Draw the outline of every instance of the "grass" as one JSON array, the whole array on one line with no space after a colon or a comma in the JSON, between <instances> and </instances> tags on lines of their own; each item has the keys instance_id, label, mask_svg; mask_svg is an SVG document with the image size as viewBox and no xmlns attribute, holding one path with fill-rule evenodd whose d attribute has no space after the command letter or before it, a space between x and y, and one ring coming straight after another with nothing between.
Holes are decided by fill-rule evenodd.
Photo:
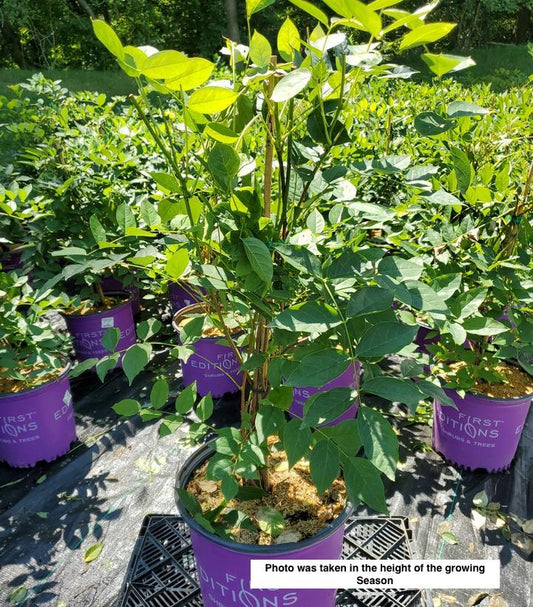
<instances>
[{"instance_id":1,"label":"grass","mask_svg":"<svg viewBox=\"0 0 533 607\"><path fill-rule=\"evenodd\" d=\"M133 80L120 71L72 70L44 70L0 69L0 95L6 95L10 92L7 86L23 82L39 71L43 73L46 77L55 80L61 80L63 85L70 90L75 91L89 90L103 92L109 96L126 95L136 91L136 84Z\"/></svg>"},{"instance_id":2,"label":"grass","mask_svg":"<svg viewBox=\"0 0 533 607\"><path fill-rule=\"evenodd\" d=\"M523 84L533 72L533 57L529 54L527 46L520 46L505 44L490 44L485 48L462 51L448 51L452 54L458 54L464 56L472 56L477 65L455 75L457 79L466 84L477 82L492 82L494 89L502 90L509 87ZM61 80L65 87L73 91L89 90L103 92L109 96L120 95L126 95L136 90L134 81L120 71L72 70L41 70L45 76L54 80ZM9 85L23 82L34 74L37 70L0 69L0 95L7 95ZM427 73L427 68L422 64L421 60L413 55L404 61L424 73Z\"/></svg>"}]
</instances>

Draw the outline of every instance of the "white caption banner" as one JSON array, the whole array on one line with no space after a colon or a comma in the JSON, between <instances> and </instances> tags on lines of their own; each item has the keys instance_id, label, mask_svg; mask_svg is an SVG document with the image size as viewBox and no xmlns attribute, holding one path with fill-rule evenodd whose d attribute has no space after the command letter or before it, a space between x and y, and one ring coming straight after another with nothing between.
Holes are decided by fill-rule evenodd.
<instances>
[{"instance_id":1,"label":"white caption banner","mask_svg":"<svg viewBox=\"0 0 533 607\"><path fill-rule=\"evenodd\" d=\"M348 560L251 560L251 589L330 589L349 588L448 589L498 589L500 585L500 560Z\"/></svg>"}]
</instances>

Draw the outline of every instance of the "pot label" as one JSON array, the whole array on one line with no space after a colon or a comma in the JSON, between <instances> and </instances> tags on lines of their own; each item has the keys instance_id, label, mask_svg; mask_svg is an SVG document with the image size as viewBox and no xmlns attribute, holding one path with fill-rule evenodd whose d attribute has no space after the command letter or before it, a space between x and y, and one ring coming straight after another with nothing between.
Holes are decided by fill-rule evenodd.
<instances>
[{"instance_id":1,"label":"pot label","mask_svg":"<svg viewBox=\"0 0 533 607\"><path fill-rule=\"evenodd\" d=\"M101 320L101 327L104 328L110 328L114 327L114 318L112 317L106 317Z\"/></svg>"}]
</instances>

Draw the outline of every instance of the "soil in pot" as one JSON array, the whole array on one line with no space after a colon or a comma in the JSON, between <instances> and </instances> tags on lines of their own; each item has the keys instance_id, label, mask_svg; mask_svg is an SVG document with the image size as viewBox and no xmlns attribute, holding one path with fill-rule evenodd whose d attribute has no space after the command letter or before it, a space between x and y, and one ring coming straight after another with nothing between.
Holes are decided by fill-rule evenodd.
<instances>
[{"instance_id":1,"label":"soil in pot","mask_svg":"<svg viewBox=\"0 0 533 607\"><path fill-rule=\"evenodd\" d=\"M477 393L470 392L461 397L455 390L445 389L446 394L453 400L457 408L442 405L437 400L434 404L433 442L435 450L443 455L447 460L463 468L474 470L479 468L492 472L503 471L510 466L517 449L521 434L533 397L533 378L518 368L503 364L497 370L510 379L506 384L488 384L480 381L476 387Z\"/></svg>"},{"instance_id":2,"label":"soil in pot","mask_svg":"<svg viewBox=\"0 0 533 607\"><path fill-rule=\"evenodd\" d=\"M346 504L346 489L342 479L337 479L325 493L319 496L310 476L309 462L303 459L290 469L284 451L274 451L268 456L267 480L270 490L261 500L252 500L240 501L236 498L228 503L228 508L235 508L248 515L254 521L257 512L262 508L272 508L280 512L285 522L285 528L277 538L258 529L254 531L247 529L232 530L236 542L245 544L266 545L289 542L298 542L316 535L327 525L341 514ZM223 499L219 481L205 480L208 461L195 471L186 489L194 495L202 506L203 510L215 508ZM277 441L277 437L271 437L269 441L271 445Z\"/></svg>"}]
</instances>

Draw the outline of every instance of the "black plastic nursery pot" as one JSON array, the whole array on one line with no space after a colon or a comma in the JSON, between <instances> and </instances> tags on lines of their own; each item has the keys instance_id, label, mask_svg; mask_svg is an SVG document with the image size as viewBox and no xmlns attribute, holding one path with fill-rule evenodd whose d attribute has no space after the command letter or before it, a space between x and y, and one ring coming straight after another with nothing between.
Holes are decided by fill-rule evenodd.
<instances>
[{"instance_id":1,"label":"black plastic nursery pot","mask_svg":"<svg viewBox=\"0 0 533 607\"><path fill-rule=\"evenodd\" d=\"M445 389L446 394L456 403L457 409L434 402L433 444L436 451L442 454L446 459L460 467L471 470L484 469L490 472L499 472L509 468L516 452L524 424L533 398L533 394L520 397L503 399L468 393L462 398L455 390Z\"/></svg>"},{"instance_id":2,"label":"black plastic nursery pot","mask_svg":"<svg viewBox=\"0 0 533 607\"><path fill-rule=\"evenodd\" d=\"M69 378L70 365L68 365L58 377L30 389L11 394L0 394L0 459L13 467L30 467L42 460L51 461L64 454L68 451L72 442L77 439Z\"/></svg>"},{"instance_id":3,"label":"black plastic nursery pot","mask_svg":"<svg viewBox=\"0 0 533 607\"><path fill-rule=\"evenodd\" d=\"M200 396L204 396L209 393L214 397L220 397L227 393L234 393L239 392L244 377L240 369L240 363L233 349L225 343L223 337L203 337L194 343L194 352L187 360L181 362L184 386L188 386L196 381L197 391ZM184 308L173 317L173 328L178 332L178 340L181 344L179 322L188 315L203 310L202 304L194 304Z\"/></svg>"},{"instance_id":4,"label":"black plastic nursery pot","mask_svg":"<svg viewBox=\"0 0 533 607\"><path fill-rule=\"evenodd\" d=\"M68 330L72 336L74 348L78 362L91 358L101 358L111 353L102 345L101 341L106 331L110 328L116 328L120 330L120 337L116 349L118 351L124 350L136 343L135 327L132 308L132 295L124 291L108 292L108 296L120 297L123 301L109 310L96 311L85 314L64 314Z\"/></svg>"},{"instance_id":5,"label":"black plastic nursery pot","mask_svg":"<svg viewBox=\"0 0 533 607\"><path fill-rule=\"evenodd\" d=\"M204 607L214 607L240 605L276 605L280 607L334 607L336 590L332 589L323 590L311 589L250 589L250 560L255 559L281 560L286 559L340 559L343 547L344 524L351 511L349 504L341 515L318 534L301 542L267 546L242 544L226 540L209 532L198 524L187 511L176 492L177 504L180 514L189 527L194 555L196 560L198 576ZM204 445L185 462L177 477L176 488L185 488L193 472L209 458L214 452L210 445Z\"/></svg>"}]
</instances>

